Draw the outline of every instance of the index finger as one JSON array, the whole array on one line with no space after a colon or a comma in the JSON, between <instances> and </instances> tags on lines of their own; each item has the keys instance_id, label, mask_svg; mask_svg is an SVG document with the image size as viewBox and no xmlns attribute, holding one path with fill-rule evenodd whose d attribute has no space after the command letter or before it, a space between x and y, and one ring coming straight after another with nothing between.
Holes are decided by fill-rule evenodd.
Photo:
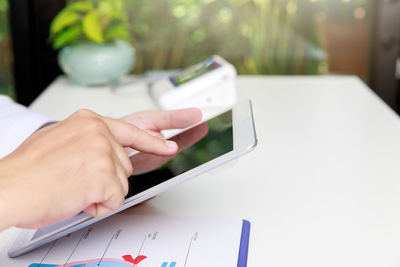
<instances>
[{"instance_id":1,"label":"index finger","mask_svg":"<svg viewBox=\"0 0 400 267\"><path fill-rule=\"evenodd\" d=\"M129 147L142 152L154 154L162 156L167 156L175 154L177 152L178 148L176 143L172 141L167 140L151 135L148 133L131 124L114 119L102 117L103 120L107 125L112 134L120 145L124 147Z\"/></svg>"},{"instance_id":2,"label":"index finger","mask_svg":"<svg viewBox=\"0 0 400 267\"><path fill-rule=\"evenodd\" d=\"M196 108L185 108L187 109L171 110L161 110L147 111L138 113L143 123L144 128L151 128L152 130L159 131L167 129L180 129L185 128L194 124L198 122L202 119L202 114L200 110Z\"/></svg>"}]
</instances>

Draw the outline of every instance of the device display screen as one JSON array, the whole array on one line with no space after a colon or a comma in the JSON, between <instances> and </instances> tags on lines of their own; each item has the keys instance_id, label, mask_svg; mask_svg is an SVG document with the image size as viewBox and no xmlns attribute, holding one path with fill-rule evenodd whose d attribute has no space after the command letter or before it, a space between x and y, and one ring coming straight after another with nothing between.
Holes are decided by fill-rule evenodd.
<instances>
[{"instance_id":1,"label":"device display screen","mask_svg":"<svg viewBox=\"0 0 400 267\"><path fill-rule=\"evenodd\" d=\"M203 62L188 68L176 74L169 77L170 81L177 87L198 77L202 75L218 68L221 66L218 62L216 62L214 58L209 58Z\"/></svg>"},{"instance_id":2,"label":"device display screen","mask_svg":"<svg viewBox=\"0 0 400 267\"><path fill-rule=\"evenodd\" d=\"M229 111L219 116L182 133L170 139L176 141L181 151L172 158L155 156L150 154L141 153L131 157L134 168L137 175L131 176L129 179L130 190L126 198L128 198L166 181L178 175L205 163L233 150L233 139L232 116L232 111Z\"/></svg>"}]
</instances>

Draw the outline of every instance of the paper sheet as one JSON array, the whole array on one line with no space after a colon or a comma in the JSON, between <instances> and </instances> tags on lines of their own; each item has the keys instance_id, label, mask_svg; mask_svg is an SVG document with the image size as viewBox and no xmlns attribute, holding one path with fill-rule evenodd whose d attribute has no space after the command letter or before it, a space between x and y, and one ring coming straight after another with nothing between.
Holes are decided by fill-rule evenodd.
<instances>
[{"instance_id":1,"label":"paper sheet","mask_svg":"<svg viewBox=\"0 0 400 267\"><path fill-rule=\"evenodd\" d=\"M242 228L242 220L227 218L185 218L150 216L124 215L115 215L110 218L64 237L32 252L14 259L6 259L7 262L1 262L1 266L14 267L117 267L147 266L158 267L176 267L180 266L187 267L237 266Z\"/></svg>"}]
</instances>

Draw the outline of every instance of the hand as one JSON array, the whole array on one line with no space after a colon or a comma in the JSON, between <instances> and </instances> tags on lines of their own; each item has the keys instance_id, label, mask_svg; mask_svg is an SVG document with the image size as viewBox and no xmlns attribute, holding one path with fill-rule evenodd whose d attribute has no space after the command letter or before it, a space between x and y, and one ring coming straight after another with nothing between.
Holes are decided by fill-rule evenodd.
<instances>
[{"instance_id":1,"label":"hand","mask_svg":"<svg viewBox=\"0 0 400 267\"><path fill-rule=\"evenodd\" d=\"M13 226L28 228L36 228L45 226L71 217L83 210L91 216L102 216L120 207L123 203L128 190L127 177L132 174L132 166L123 147L130 147L137 150L162 156L174 155L177 151L177 144L171 141L165 141L130 124L121 121L103 117L90 111L83 110L75 113L65 120L42 129L38 131L30 137L15 151L0 161L0 230ZM163 126L161 121L147 129L151 132ZM145 118L141 117L139 121L144 122ZM141 125L146 127L146 122Z\"/></svg>"}]
</instances>

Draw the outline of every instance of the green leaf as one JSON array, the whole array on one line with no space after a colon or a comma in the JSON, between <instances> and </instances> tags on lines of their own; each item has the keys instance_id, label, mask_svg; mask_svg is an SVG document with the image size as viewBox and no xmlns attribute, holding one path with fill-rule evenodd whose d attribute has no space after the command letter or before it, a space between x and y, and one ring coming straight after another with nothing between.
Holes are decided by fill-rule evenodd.
<instances>
[{"instance_id":1,"label":"green leaf","mask_svg":"<svg viewBox=\"0 0 400 267\"><path fill-rule=\"evenodd\" d=\"M87 12L93 9L93 3L90 1L78 1L76 2L72 2L68 4L66 8L69 10L72 10L82 12Z\"/></svg>"},{"instance_id":2,"label":"green leaf","mask_svg":"<svg viewBox=\"0 0 400 267\"><path fill-rule=\"evenodd\" d=\"M82 21L83 31L88 38L89 40L100 43L104 42L104 40L99 18L97 16L92 10L91 12L87 13Z\"/></svg>"},{"instance_id":3,"label":"green leaf","mask_svg":"<svg viewBox=\"0 0 400 267\"><path fill-rule=\"evenodd\" d=\"M57 35L53 43L53 47L54 49L58 49L79 40L81 35L82 35L82 29L81 25L77 25L66 29Z\"/></svg>"},{"instance_id":4,"label":"green leaf","mask_svg":"<svg viewBox=\"0 0 400 267\"><path fill-rule=\"evenodd\" d=\"M112 3L111 3L108 1L101 1L98 6L97 11L102 15L107 16L111 13L113 12L113 8Z\"/></svg>"},{"instance_id":5,"label":"green leaf","mask_svg":"<svg viewBox=\"0 0 400 267\"><path fill-rule=\"evenodd\" d=\"M111 1L109 0L102 0L104 1L100 1L96 10L98 15L101 17L109 18L107 19L111 20L118 19L123 20L127 20L127 17L125 13L122 8L117 4L116 0Z\"/></svg>"},{"instance_id":6,"label":"green leaf","mask_svg":"<svg viewBox=\"0 0 400 267\"><path fill-rule=\"evenodd\" d=\"M129 21L128 20L128 17L125 13L117 11L113 11L115 12L111 12L108 16L110 19L111 20L119 20L125 22Z\"/></svg>"},{"instance_id":7,"label":"green leaf","mask_svg":"<svg viewBox=\"0 0 400 267\"><path fill-rule=\"evenodd\" d=\"M124 3L123 0L114 0L112 1L116 10L121 11L122 11L124 7Z\"/></svg>"},{"instance_id":8,"label":"green leaf","mask_svg":"<svg viewBox=\"0 0 400 267\"><path fill-rule=\"evenodd\" d=\"M129 32L127 28L124 24L120 23L118 24L116 24L110 27L106 30L104 35L106 41L112 41L116 39L127 40L128 40L130 36Z\"/></svg>"},{"instance_id":9,"label":"green leaf","mask_svg":"<svg viewBox=\"0 0 400 267\"><path fill-rule=\"evenodd\" d=\"M116 11L120 12L123 11L124 5L124 4L123 0L100 0L99 5L100 8L102 5L106 5L108 10Z\"/></svg>"},{"instance_id":10,"label":"green leaf","mask_svg":"<svg viewBox=\"0 0 400 267\"><path fill-rule=\"evenodd\" d=\"M66 10L62 10L54 19L51 24L50 29L50 31L51 35L55 35L61 31L65 28L73 25L79 21L80 20L80 16L76 13L71 11Z\"/></svg>"}]
</instances>

